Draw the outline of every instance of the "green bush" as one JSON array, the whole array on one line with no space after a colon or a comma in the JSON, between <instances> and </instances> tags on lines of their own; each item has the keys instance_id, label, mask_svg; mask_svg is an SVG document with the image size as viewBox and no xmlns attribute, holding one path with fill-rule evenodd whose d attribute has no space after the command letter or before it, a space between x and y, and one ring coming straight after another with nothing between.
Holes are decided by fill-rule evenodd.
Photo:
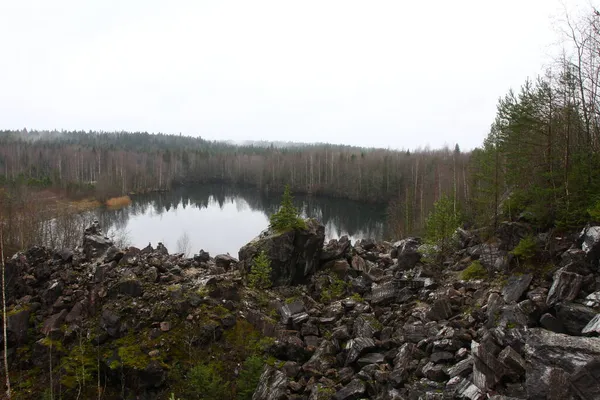
<instances>
[{"instance_id":1,"label":"green bush","mask_svg":"<svg viewBox=\"0 0 600 400\"><path fill-rule=\"evenodd\" d=\"M591 207L587 210L588 214L593 222L600 222L600 201L596 201L592 207Z\"/></svg>"},{"instance_id":2,"label":"green bush","mask_svg":"<svg viewBox=\"0 0 600 400\"><path fill-rule=\"evenodd\" d=\"M517 257L521 260L525 261L529 260L535 256L536 252L536 243L534 237L529 235L520 240L520 241L516 247L511 251L511 254Z\"/></svg>"},{"instance_id":3,"label":"green bush","mask_svg":"<svg viewBox=\"0 0 600 400\"><path fill-rule=\"evenodd\" d=\"M229 388L227 382L222 379L223 373L221 364L217 362L211 362L213 363L199 364L190 369L187 375L187 391L188 398L196 398L208 400L218 400L230 397L229 396Z\"/></svg>"},{"instance_id":4,"label":"green bush","mask_svg":"<svg viewBox=\"0 0 600 400\"><path fill-rule=\"evenodd\" d=\"M469 280L482 279L486 278L488 274L487 271L480 262L481 261L476 260L471 263L466 269L462 271L461 276L461 280Z\"/></svg>"},{"instance_id":5,"label":"green bush","mask_svg":"<svg viewBox=\"0 0 600 400\"><path fill-rule=\"evenodd\" d=\"M306 229L306 225L303 219L299 217L299 211L293 204L293 198L289 186L286 185L283 196L282 202L279 211L270 216L270 227L277 232L284 232L293 229Z\"/></svg>"},{"instance_id":6,"label":"green bush","mask_svg":"<svg viewBox=\"0 0 600 400\"><path fill-rule=\"evenodd\" d=\"M237 400L251 400L254 392L260 379L264 364L264 358L255 355L247 358L244 362L236 383L237 393Z\"/></svg>"},{"instance_id":7,"label":"green bush","mask_svg":"<svg viewBox=\"0 0 600 400\"><path fill-rule=\"evenodd\" d=\"M321 301L327 303L334 300L340 299L345 293L348 285L345 281L333 274L327 277L327 283L322 287L321 296Z\"/></svg>"},{"instance_id":8,"label":"green bush","mask_svg":"<svg viewBox=\"0 0 600 400\"><path fill-rule=\"evenodd\" d=\"M260 289L266 289L272 286L272 282L270 277L272 270L269 259L267 255L263 250L254 258L252 267L248 276L248 283L251 288Z\"/></svg>"}]
</instances>

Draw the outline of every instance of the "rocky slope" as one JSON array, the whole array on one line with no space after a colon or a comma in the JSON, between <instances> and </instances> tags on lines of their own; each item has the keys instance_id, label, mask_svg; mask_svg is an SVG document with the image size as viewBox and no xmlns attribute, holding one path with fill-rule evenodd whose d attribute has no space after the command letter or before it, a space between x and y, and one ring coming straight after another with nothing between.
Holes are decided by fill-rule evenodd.
<instances>
[{"instance_id":1,"label":"rocky slope","mask_svg":"<svg viewBox=\"0 0 600 400\"><path fill-rule=\"evenodd\" d=\"M7 263L8 347L14 398L41 398L43 393L69 398L138 398L142 399L181 398L324 399L600 399L600 291L600 227L588 227L574 238L543 234L535 235L534 252L525 260L513 255L511 251L532 232L525 223L504 222L493 239L482 241L476 232L457 231L457 250L442 261L425 261L420 239L409 237L396 243L350 242L345 238L324 244L323 226L309 220L307 230L277 234L266 231L239 251L240 262L227 254L213 257L202 251L191 259L169 254L165 247L117 250L95 225L86 230L81 249L57 252L37 247L16 255ZM272 261L271 281L279 285L269 290L255 290L246 284L253 258L263 249ZM473 261L487 269L486 279L464 280L462 270L473 267ZM249 367L255 359L261 360L258 371Z\"/></svg>"}]
</instances>

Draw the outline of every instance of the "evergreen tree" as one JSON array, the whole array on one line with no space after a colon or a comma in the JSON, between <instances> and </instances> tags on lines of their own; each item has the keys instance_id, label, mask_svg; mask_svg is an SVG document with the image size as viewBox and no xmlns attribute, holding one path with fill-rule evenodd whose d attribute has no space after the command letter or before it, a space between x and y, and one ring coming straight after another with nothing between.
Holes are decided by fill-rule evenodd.
<instances>
[{"instance_id":1,"label":"evergreen tree","mask_svg":"<svg viewBox=\"0 0 600 400\"><path fill-rule=\"evenodd\" d=\"M305 223L299 216L299 212L293 204L293 198L289 186L286 185L283 196L282 202L279 211L270 216L270 227L277 232L284 232L291 229L305 229L306 227Z\"/></svg>"},{"instance_id":2,"label":"evergreen tree","mask_svg":"<svg viewBox=\"0 0 600 400\"><path fill-rule=\"evenodd\" d=\"M434 204L434 209L430 214L426 222L426 239L427 243L438 248L438 256L443 257L451 250L453 234L460 225L460 217L458 213L454 211L454 204L450 197L444 195Z\"/></svg>"},{"instance_id":3,"label":"evergreen tree","mask_svg":"<svg viewBox=\"0 0 600 400\"><path fill-rule=\"evenodd\" d=\"M270 261L267 255L263 250L254 258L248 278L249 286L256 289L266 289L272 286L272 282L270 277L272 269L270 263Z\"/></svg>"}]
</instances>

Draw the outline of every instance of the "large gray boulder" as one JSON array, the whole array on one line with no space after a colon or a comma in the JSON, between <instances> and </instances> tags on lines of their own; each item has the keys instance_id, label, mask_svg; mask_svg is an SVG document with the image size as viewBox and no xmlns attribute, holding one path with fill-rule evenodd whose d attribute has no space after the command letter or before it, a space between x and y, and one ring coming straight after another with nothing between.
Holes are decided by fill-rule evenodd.
<instances>
[{"instance_id":1,"label":"large gray boulder","mask_svg":"<svg viewBox=\"0 0 600 400\"><path fill-rule=\"evenodd\" d=\"M598 266L600 257L600 226L586 226L580 234L579 239L581 243L581 248L586 254L587 261L588 261L594 266Z\"/></svg>"},{"instance_id":2,"label":"large gray boulder","mask_svg":"<svg viewBox=\"0 0 600 400\"><path fill-rule=\"evenodd\" d=\"M524 350L528 367L526 375L526 385L529 399L545 399L551 392L555 395L562 395L565 390L564 395L569 396L570 386L582 369L593 361L600 359L600 338L576 337L563 334L555 333L539 328L534 328L529 331ZM567 399L571 397L551 397Z\"/></svg>"},{"instance_id":3,"label":"large gray boulder","mask_svg":"<svg viewBox=\"0 0 600 400\"><path fill-rule=\"evenodd\" d=\"M239 265L244 273L248 273L253 265L253 260L261 251L265 251L271 262L271 280L274 286L293 285L303 283L318 269L324 241L324 226L314 219L307 219L306 224L306 229L295 229L280 233L267 230L239 250Z\"/></svg>"},{"instance_id":4,"label":"large gray boulder","mask_svg":"<svg viewBox=\"0 0 600 400\"><path fill-rule=\"evenodd\" d=\"M281 400L287 398L286 391L287 393L287 379L286 375L270 366L267 365L261 376L259 382L252 398L254 400Z\"/></svg>"},{"instance_id":5,"label":"large gray boulder","mask_svg":"<svg viewBox=\"0 0 600 400\"><path fill-rule=\"evenodd\" d=\"M417 237L408 237L393 244L392 258L398 258L398 264L401 269L409 269L414 268L417 263L421 260L421 253L419 252L419 248L422 244L422 240Z\"/></svg>"}]
</instances>

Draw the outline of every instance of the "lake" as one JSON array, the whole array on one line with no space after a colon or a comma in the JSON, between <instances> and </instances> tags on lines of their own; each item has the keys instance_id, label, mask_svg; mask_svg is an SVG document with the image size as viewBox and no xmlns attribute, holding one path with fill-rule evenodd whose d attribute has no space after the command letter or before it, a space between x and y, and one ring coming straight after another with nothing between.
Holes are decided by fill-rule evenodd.
<instances>
[{"instance_id":1,"label":"lake","mask_svg":"<svg viewBox=\"0 0 600 400\"><path fill-rule=\"evenodd\" d=\"M237 258L238 250L269 226L268 216L277 211L281 200L281 194L267 195L255 189L212 184L190 187L182 187L166 192L132 196L132 205L116 210L103 208L93 211L89 216L99 220L103 229L123 245L131 245L141 248L151 243L155 247L158 242L163 242L170 252L184 251L191 255L202 249L214 255L226 252ZM325 225L326 240L347 235L353 240L368 238L380 240L384 237L385 223L385 207L347 200L312 196L294 195L294 202L304 217L316 218Z\"/></svg>"}]
</instances>

